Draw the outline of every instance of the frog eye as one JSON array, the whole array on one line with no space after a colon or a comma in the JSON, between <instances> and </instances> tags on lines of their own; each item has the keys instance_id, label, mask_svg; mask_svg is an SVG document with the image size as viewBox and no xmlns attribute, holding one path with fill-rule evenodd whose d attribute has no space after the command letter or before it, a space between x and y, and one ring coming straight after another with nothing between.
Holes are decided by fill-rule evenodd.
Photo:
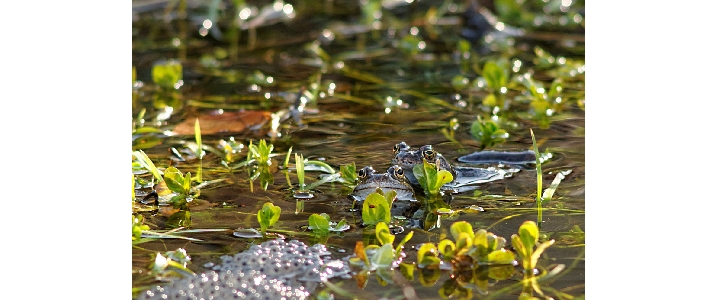
<instances>
[{"instance_id":1,"label":"frog eye","mask_svg":"<svg viewBox=\"0 0 718 300\"><path fill-rule=\"evenodd\" d=\"M402 168L400 167L396 168L395 169L395 174L398 176L396 177L402 178L404 174L404 172Z\"/></svg>"},{"instance_id":2,"label":"frog eye","mask_svg":"<svg viewBox=\"0 0 718 300\"><path fill-rule=\"evenodd\" d=\"M436 157L436 152L430 149L428 149L423 151L423 157L428 161L434 161Z\"/></svg>"},{"instance_id":3,"label":"frog eye","mask_svg":"<svg viewBox=\"0 0 718 300\"><path fill-rule=\"evenodd\" d=\"M398 153L400 149L400 145L398 144L397 143L394 147L393 151L394 153Z\"/></svg>"},{"instance_id":4,"label":"frog eye","mask_svg":"<svg viewBox=\"0 0 718 300\"><path fill-rule=\"evenodd\" d=\"M358 172L358 177L362 178L366 176L366 172L365 169L360 169Z\"/></svg>"}]
</instances>

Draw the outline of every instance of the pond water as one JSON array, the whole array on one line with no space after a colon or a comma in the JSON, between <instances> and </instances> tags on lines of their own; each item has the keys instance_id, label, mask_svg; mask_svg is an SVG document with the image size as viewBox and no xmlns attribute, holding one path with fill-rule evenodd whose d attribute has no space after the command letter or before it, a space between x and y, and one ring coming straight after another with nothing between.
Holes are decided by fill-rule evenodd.
<instances>
[{"instance_id":1,"label":"pond water","mask_svg":"<svg viewBox=\"0 0 718 300\"><path fill-rule=\"evenodd\" d=\"M552 274L537 283L544 295L534 291L533 297L564 299L584 297L585 163L583 1L527 1L523 7L508 5L514 1L477 1L486 7L468 14L470 1L380 1L323 1L187 1L169 2L133 1L133 62L137 82L133 82L133 151L142 150L161 171L171 166L195 176L201 163L203 183L198 196L181 208L141 201L151 190L152 174L137 169L133 215L142 215L150 231L163 232L181 227L200 231L180 235L201 240L143 238L132 250L133 295L160 283L149 273L154 254L183 248L192 260L186 267L198 274L207 270L206 263L218 263L222 255L234 255L268 239L236 237L232 232L239 228L260 228L256 214L267 201L281 208L281 216L268 231L309 244L323 243L336 259L352 255L357 241L377 245L373 229L363 227L361 213L357 212L348 196L352 188L335 181L314 186L311 199L299 202L292 194L299 187L294 157L295 152L312 161L323 161L336 170L353 162L358 170L367 165L382 173L391 166L394 145L403 141L414 148L429 144L455 165L515 170L509 177L443 196L444 206L462 213L440 215L435 208L419 207L392 221L398 241L413 231L413 236L404 249L406 263L416 263L418 245L451 236L449 229L453 222L466 221L476 230L484 229L506 239L508 246L524 221L538 221L536 166L474 165L459 162L458 157L482 150L523 151L533 149L530 128L535 134L539 153L551 155L541 166L545 190L561 171L564 176L550 201L542 205L540 241L556 240L541 256L536 269ZM418 268L409 275L395 274L393 283L385 283L372 273L363 287L354 278L331 281L358 299L412 299L410 289L421 299L440 299L453 292L455 297L517 299L523 288L520 262L511 276L501 280L489 279L488 292L467 286L457 288L457 275L448 269L423 279ZM260 178L252 179L257 165L232 167L246 159L250 140L255 146L262 138L274 147L269 173L272 180L264 189ZM334 222L345 218L351 229L318 241L306 228L310 214L327 213ZM176 88L162 89L153 80L153 65L175 58L182 66L182 82L171 82ZM196 141L194 134L166 134L186 122L193 125L196 117L201 120L202 144L218 151L207 151L201 162L189 150ZM490 144L476 139L470 130L478 115L484 123L494 122L509 135ZM218 145L231 139L245 145L228 165ZM491 61L506 71L501 88L492 91L494 78L485 66ZM217 113L258 112L256 118L212 119ZM306 183L312 184L328 173L306 170ZM339 300L346 297L322 284L311 297L324 289ZM484 33L479 30L482 17L491 23ZM290 168L283 168L285 156L291 147ZM297 94L308 101L297 110ZM283 112L294 117L272 119ZM499 21L486 19L484 9ZM159 130L143 132L142 127Z\"/></svg>"}]
</instances>

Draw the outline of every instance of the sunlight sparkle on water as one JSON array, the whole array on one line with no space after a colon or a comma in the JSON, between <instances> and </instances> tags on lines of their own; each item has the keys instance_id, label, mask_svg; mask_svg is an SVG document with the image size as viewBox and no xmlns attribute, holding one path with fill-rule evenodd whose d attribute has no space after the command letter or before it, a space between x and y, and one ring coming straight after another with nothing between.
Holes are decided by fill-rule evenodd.
<instances>
[{"instance_id":1,"label":"sunlight sparkle on water","mask_svg":"<svg viewBox=\"0 0 718 300\"><path fill-rule=\"evenodd\" d=\"M291 4L287 4L283 6L282 10L285 14L290 15L294 12L293 7Z\"/></svg>"},{"instance_id":2,"label":"sunlight sparkle on water","mask_svg":"<svg viewBox=\"0 0 718 300\"><path fill-rule=\"evenodd\" d=\"M264 96L266 99L270 99L271 94L267 92L267 93L264 94Z\"/></svg>"},{"instance_id":3,"label":"sunlight sparkle on water","mask_svg":"<svg viewBox=\"0 0 718 300\"><path fill-rule=\"evenodd\" d=\"M497 22L495 26L496 29L500 31L503 31L505 28L505 26L503 22Z\"/></svg>"},{"instance_id":4,"label":"sunlight sparkle on water","mask_svg":"<svg viewBox=\"0 0 718 300\"><path fill-rule=\"evenodd\" d=\"M211 20L207 19L206 18L203 22L203 27L209 29L213 26L211 25L213 25Z\"/></svg>"},{"instance_id":5,"label":"sunlight sparkle on water","mask_svg":"<svg viewBox=\"0 0 718 300\"><path fill-rule=\"evenodd\" d=\"M239 13L239 15L240 19L245 20L246 20L250 17L251 13L251 9L249 8L243 8Z\"/></svg>"},{"instance_id":6,"label":"sunlight sparkle on water","mask_svg":"<svg viewBox=\"0 0 718 300\"><path fill-rule=\"evenodd\" d=\"M426 45L427 44L423 41L420 41L417 46L418 46L418 48L422 50L425 49Z\"/></svg>"},{"instance_id":7,"label":"sunlight sparkle on water","mask_svg":"<svg viewBox=\"0 0 718 300\"><path fill-rule=\"evenodd\" d=\"M176 47L178 47L179 46L181 42L179 38L173 38L172 41L172 45Z\"/></svg>"},{"instance_id":8,"label":"sunlight sparkle on water","mask_svg":"<svg viewBox=\"0 0 718 300\"><path fill-rule=\"evenodd\" d=\"M271 76L267 77L266 81L271 84L272 82L273 84L273 78L274 77Z\"/></svg>"},{"instance_id":9,"label":"sunlight sparkle on water","mask_svg":"<svg viewBox=\"0 0 718 300\"><path fill-rule=\"evenodd\" d=\"M410 32L411 35L416 36L418 34L419 30L417 27L411 27Z\"/></svg>"},{"instance_id":10,"label":"sunlight sparkle on water","mask_svg":"<svg viewBox=\"0 0 718 300\"><path fill-rule=\"evenodd\" d=\"M500 91L502 94L506 94L507 92L507 88L505 87L501 87Z\"/></svg>"}]
</instances>

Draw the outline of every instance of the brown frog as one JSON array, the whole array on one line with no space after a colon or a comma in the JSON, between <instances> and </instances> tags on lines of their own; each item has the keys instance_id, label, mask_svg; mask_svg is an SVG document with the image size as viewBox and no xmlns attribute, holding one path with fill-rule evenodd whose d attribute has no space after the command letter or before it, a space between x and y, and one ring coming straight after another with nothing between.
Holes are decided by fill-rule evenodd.
<instances>
[{"instance_id":1,"label":"brown frog","mask_svg":"<svg viewBox=\"0 0 718 300\"><path fill-rule=\"evenodd\" d=\"M364 200L369 194L374 193L378 187L386 194L390 189L396 191L398 200L405 200L416 201L413 188L406 178L404 170L400 167L395 165L390 167L385 173L378 173L370 166L366 166L358 171L359 182L351 194L351 197L359 201Z\"/></svg>"},{"instance_id":2,"label":"brown frog","mask_svg":"<svg viewBox=\"0 0 718 300\"><path fill-rule=\"evenodd\" d=\"M400 166L404 171L404 175L413 186L419 186L418 181L413 173L413 167L417 164L422 164L424 159L431 163L435 163L440 170L446 170L450 172L454 179L448 186L458 186L488 182L504 178L506 172L502 170L492 168L486 169L470 167L452 166L444 156L433 149L432 145L425 145L416 150L411 150L411 147L402 141L394 146L394 151L395 155L392 160L392 164Z\"/></svg>"},{"instance_id":3,"label":"brown frog","mask_svg":"<svg viewBox=\"0 0 718 300\"><path fill-rule=\"evenodd\" d=\"M413 166L417 164L422 164L424 158L430 163L436 163L440 170L446 170L450 172L455 179L457 176L456 172L451 164L439 153L433 149L432 145L425 145L416 150L410 150L410 147L403 141L395 145L394 150L395 155L392 160L392 164L400 166L404 171L405 176L411 184L415 185L419 184L416 178L413 174Z\"/></svg>"}]
</instances>

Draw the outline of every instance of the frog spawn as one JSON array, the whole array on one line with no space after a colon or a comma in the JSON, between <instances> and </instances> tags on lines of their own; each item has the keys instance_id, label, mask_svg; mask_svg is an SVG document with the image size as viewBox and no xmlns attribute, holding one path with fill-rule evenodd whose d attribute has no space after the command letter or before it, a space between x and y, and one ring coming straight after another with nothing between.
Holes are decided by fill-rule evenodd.
<instances>
[{"instance_id":1,"label":"frog spawn","mask_svg":"<svg viewBox=\"0 0 718 300\"><path fill-rule=\"evenodd\" d=\"M221 264L215 265L210 271L194 276L182 278L164 286L155 286L139 295L138 300L149 299L306 299L319 283L330 278L349 275L350 270L346 264L340 260L328 261L322 258L330 255L325 246L320 244L309 246L296 240L288 242L281 239L277 239L252 246L247 251L230 256L226 255L221 257Z\"/></svg>"}]
</instances>

